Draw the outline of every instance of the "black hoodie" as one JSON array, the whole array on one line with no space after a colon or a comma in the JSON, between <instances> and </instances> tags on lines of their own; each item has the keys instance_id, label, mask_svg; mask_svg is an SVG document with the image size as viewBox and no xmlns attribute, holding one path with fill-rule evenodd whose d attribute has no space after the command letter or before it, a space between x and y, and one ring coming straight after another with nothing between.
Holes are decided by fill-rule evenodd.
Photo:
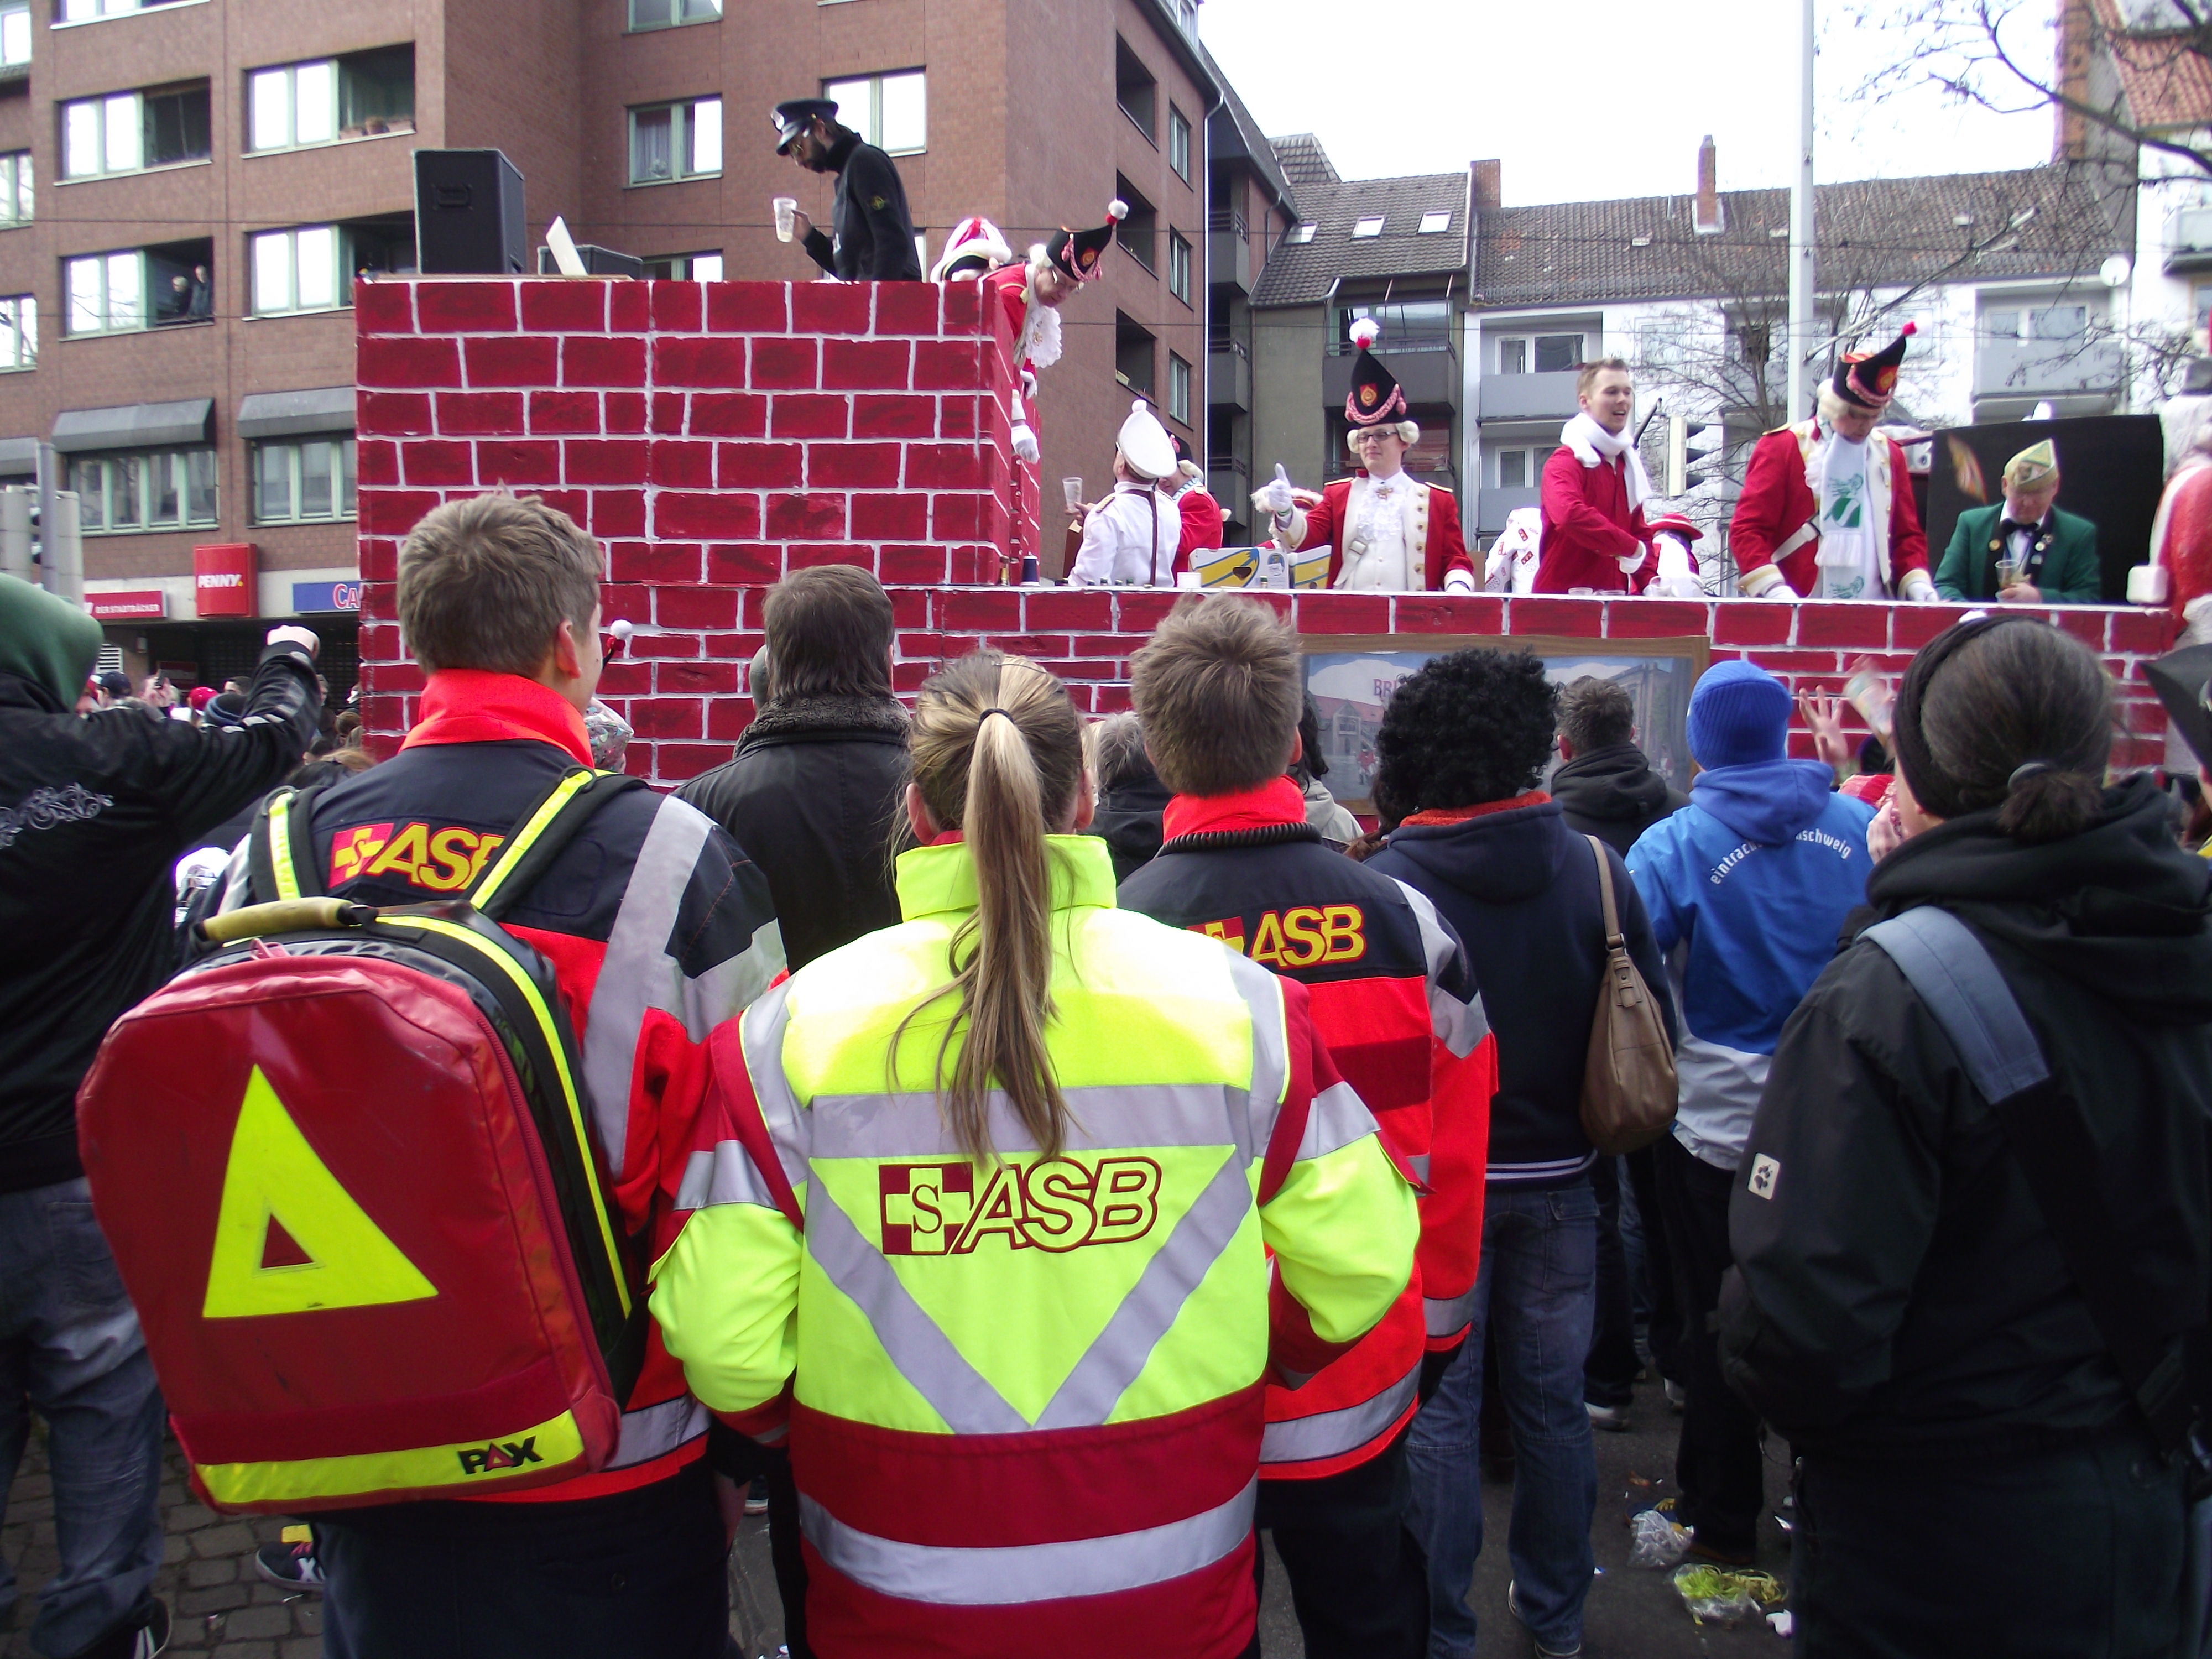
<instances>
[{"instance_id":1,"label":"black hoodie","mask_svg":"<svg viewBox=\"0 0 2212 1659\"><path fill-rule=\"evenodd\" d=\"M1723 1294L1723 1356L1732 1384L1802 1449L1859 1455L1996 1454L2112 1426L2130 1411L2128 1396L1990 1107L1968 1082L1948 1041L1886 952L1855 940L1824 973L1784 1030L1755 1119L1730 1209L1737 1271ZM2036 848L1998 833L1993 811L1963 816L1910 841L1875 869L1867 895L1876 916L1938 902L1972 926L1996 960L2102 1155L2081 1178L2097 1182L2168 1335L2203 1324L2212 1285L2212 867L2174 846L2162 796L2142 778L2106 793L2101 815L2081 836ZM1747 1183L1765 1159L1769 1196Z\"/></svg>"},{"instance_id":2,"label":"black hoodie","mask_svg":"<svg viewBox=\"0 0 2212 1659\"><path fill-rule=\"evenodd\" d=\"M1688 797L1652 770L1644 752L1632 742L1590 749L1562 763L1553 772L1548 790L1561 807L1567 827L1579 834L1597 836L1625 857L1644 830L1688 804Z\"/></svg>"}]
</instances>

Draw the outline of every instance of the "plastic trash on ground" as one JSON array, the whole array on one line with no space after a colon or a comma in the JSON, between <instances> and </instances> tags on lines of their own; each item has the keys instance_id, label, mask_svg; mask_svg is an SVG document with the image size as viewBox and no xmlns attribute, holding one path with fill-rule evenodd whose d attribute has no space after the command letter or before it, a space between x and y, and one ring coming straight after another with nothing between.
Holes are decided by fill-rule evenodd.
<instances>
[{"instance_id":1,"label":"plastic trash on ground","mask_svg":"<svg viewBox=\"0 0 2212 1659\"><path fill-rule=\"evenodd\" d=\"M1783 1585L1770 1574L1754 1571L1735 1571L1706 1565L1692 1565L1678 1568L1672 1581L1693 1620L1699 1624L1719 1624L1731 1627L1761 1616L1765 1610L1779 1607L1787 1595Z\"/></svg>"},{"instance_id":2,"label":"plastic trash on ground","mask_svg":"<svg viewBox=\"0 0 2212 1659\"><path fill-rule=\"evenodd\" d=\"M1663 1570L1680 1562L1692 1538L1688 1529L1674 1522L1669 1516L1655 1509L1635 1515L1632 1522L1631 1565Z\"/></svg>"}]
</instances>

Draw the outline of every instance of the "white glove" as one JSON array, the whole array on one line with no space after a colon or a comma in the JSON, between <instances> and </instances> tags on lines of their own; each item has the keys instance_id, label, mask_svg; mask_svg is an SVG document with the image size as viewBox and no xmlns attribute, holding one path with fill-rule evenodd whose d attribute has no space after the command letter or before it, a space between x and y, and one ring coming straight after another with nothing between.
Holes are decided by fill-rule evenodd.
<instances>
[{"instance_id":1,"label":"white glove","mask_svg":"<svg viewBox=\"0 0 2212 1659\"><path fill-rule=\"evenodd\" d=\"M1023 397L1033 399L1036 393L1038 384L1036 377L1032 371L1025 368L1020 371L1020 385Z\"/></svg>"},{"instance_id":2,"label":"white glove","mask_svg":"<svg viewBox=\"0 0 2212 1659\"><path fill-rule=\"evenodd\" d=\"M1649 554L1641 548L1632 558L1617 558L1615 562L1624 575L1633 574L1642 568L1646 562Z\"/></svg>"},{"instance_id":3,"label":"white glove","mask_svg":"<svg viewBox=\"0 0 2212 1659\"><path fill-rule=\"evenodd\" d=\"M1041 450L1034 430L1024 422L1012 427L1012 448L1015 458L1024 463L1036 464L1041 459Z\"/></svg>"},{"instance_id":4,"label":"white glove","mask_svg":"<svg viewBox=\"0 0 2212 1659\"><path fill-rule=\"evenodd\" d=\"M1905 573L1900 585L1901 595L1906 601L1917 604L1936 602L1939 597L1936 588L1924 569L1915 568Z\"/></svg>"},{"instance_id":5,"label":"white glove","mask_svg":"<svg viewBox=\"0 0 2212 1659\"><path fill-rule=\"evenodd\" d=\"M1279 465L1275 478L1254 493L1252 499L1255 507L1271 517L1278 518L1288 515L1295 505L1291 485Z\"/></svg>"},{"instance_id":6,"label":"white glove","mask_svg":"<svg viewBox=\"0 0 2212 1659\"><path fill-rule=\"evenodd\" d=\"M1742 574L1739 579L1739 588L1747 597L1757 599L1795 599L1800 597L1789 584L1777 566L1771 563Z\"/></svg>"},{"instance_id":7,"label":"white glove","mask_svg":"<svg viewBox=\"0 0 2212 1659\"><path fill-rule=\"evenodd\" d=\"M1475 583L1471 570L1455 566L1446 572L1442 590L1449 593L1471 594L1476 591Z\"/></svg>"}]
</instances>

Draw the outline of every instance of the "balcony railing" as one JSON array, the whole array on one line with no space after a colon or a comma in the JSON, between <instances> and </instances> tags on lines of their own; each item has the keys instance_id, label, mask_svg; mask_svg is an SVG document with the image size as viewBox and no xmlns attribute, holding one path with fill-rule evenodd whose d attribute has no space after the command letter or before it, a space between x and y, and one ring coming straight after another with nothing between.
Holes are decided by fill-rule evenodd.
<instances>
[{"instance_id":1,"label":"balcony railing","mask_svg":"<svg viewBox=\"0 0 2212 1659\"><path fill-rule=\"evenodd\" d=\"M1240 215L1217 212L1211 216L1209 283L1215 287L1229 287L1249 295L1257 273L1247 229Z\"/></svg>"},{"instance_id":2,"label":"balcony railing","mask_svg":"<svg viewBox=\"0 0 2212 1659\"><path fill-rule=\"evenodd\" d=\"M1484 374L1479 387L1479 419L1485 421L1571 417L1578 409L1576 386L1579 371L1569 370L1543 373Z\"/></svg>"},{"instance_id":3,"label":"balcony railing","mask_svg":"<svg viewBox=\"0 0 2212 1659\"><path fill-rule=\"evenodd\" d=\"M1540 506L1540 486L1531 485L1523 487L1486 488L1479 491L1477 507L1477 534L1493 537L1504 531L1508 515L1516 508Z\"/></svg>"},{"instance_id":4,"label":"balcony railing","mask_svg":"<svg viewBox=\"0 0 2212 1659\"><path fill-rule=\"evenodd\" d=\"M1208 402L1215 406L1249 411L1253 405L1252 368L1249 354L1242 341L1232 338L1214 343L1210 349Z\"/></svg>"},{"instance_id":5,"label":"balcony railing","mask_svg":"<svg viewBox=\"0 0 2212 1659\"><path fill-rule=\"evenodd\" d=\"M1976 354L1975 394L1979 398L2108 392L2119 385L2124 375L2124 355L2118 343L2110 339L2026 340L1998 338L1978 341Z\"/></svg>"},{"instance_id":6,"label":"balcony railing","mask_svg":"<svg viewBox=\"0 0 2212 1659\"><path fill-rule=\"evenodd\" d=\"M1376 354L1399 380L1409 402L1418 404L1460 406L1464 398L1458 356L1448 340L1431 344L1415 343L1394 344ZM1323 362L1323 394L1326 406L1340 410L1350 392L1355 357L1346 355L1330 355Z\"/></svg>"}]
</instances>

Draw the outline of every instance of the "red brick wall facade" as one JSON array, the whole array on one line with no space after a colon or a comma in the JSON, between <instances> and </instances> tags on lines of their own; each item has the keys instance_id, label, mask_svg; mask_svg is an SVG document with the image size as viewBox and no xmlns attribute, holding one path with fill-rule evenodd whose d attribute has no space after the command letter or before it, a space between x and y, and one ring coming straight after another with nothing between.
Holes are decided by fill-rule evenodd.
<instances>
[{"instance_id":1,"label":"red brick wall facade","mask_svg":"<svg viewBox=\"0 0 2212 1659\"><path fill-rule=\"evenodd\" d=\"M608 549L607 616L636 623L629 649L608 667L601 692L636 728L629 769L669 785L721 763L751 716L744 666L760 645L764 586L793 568L839 561L872 568L890 590L900 625L898 689L910 693L938 662L988 644L1033 657L1068 682L1080 706L1102 714L1127 707L1128 659L1176 597L1169 592L996 586L1008 538L1005 324L979 308L973 285L611 283L526 279L376 283L360 293L359 414L364 707L368 729L387 745L407 728L421 672L401 657L392 587L399 540L429 507L501 485L544 496L589 529ZM1345 594L1269 595L1308 635L1441 635L1622 641L1704 635L1716 660L1747 657L1802 689L1836 690L1863 653L1896 673L1962 606ZM2068 606L2046 613L2106 657L2124 696L2120 764L2156 763L2165 722L2140 664L2171 647L2172 624L2164 613Z\"/></svg>"}]
</instances>

